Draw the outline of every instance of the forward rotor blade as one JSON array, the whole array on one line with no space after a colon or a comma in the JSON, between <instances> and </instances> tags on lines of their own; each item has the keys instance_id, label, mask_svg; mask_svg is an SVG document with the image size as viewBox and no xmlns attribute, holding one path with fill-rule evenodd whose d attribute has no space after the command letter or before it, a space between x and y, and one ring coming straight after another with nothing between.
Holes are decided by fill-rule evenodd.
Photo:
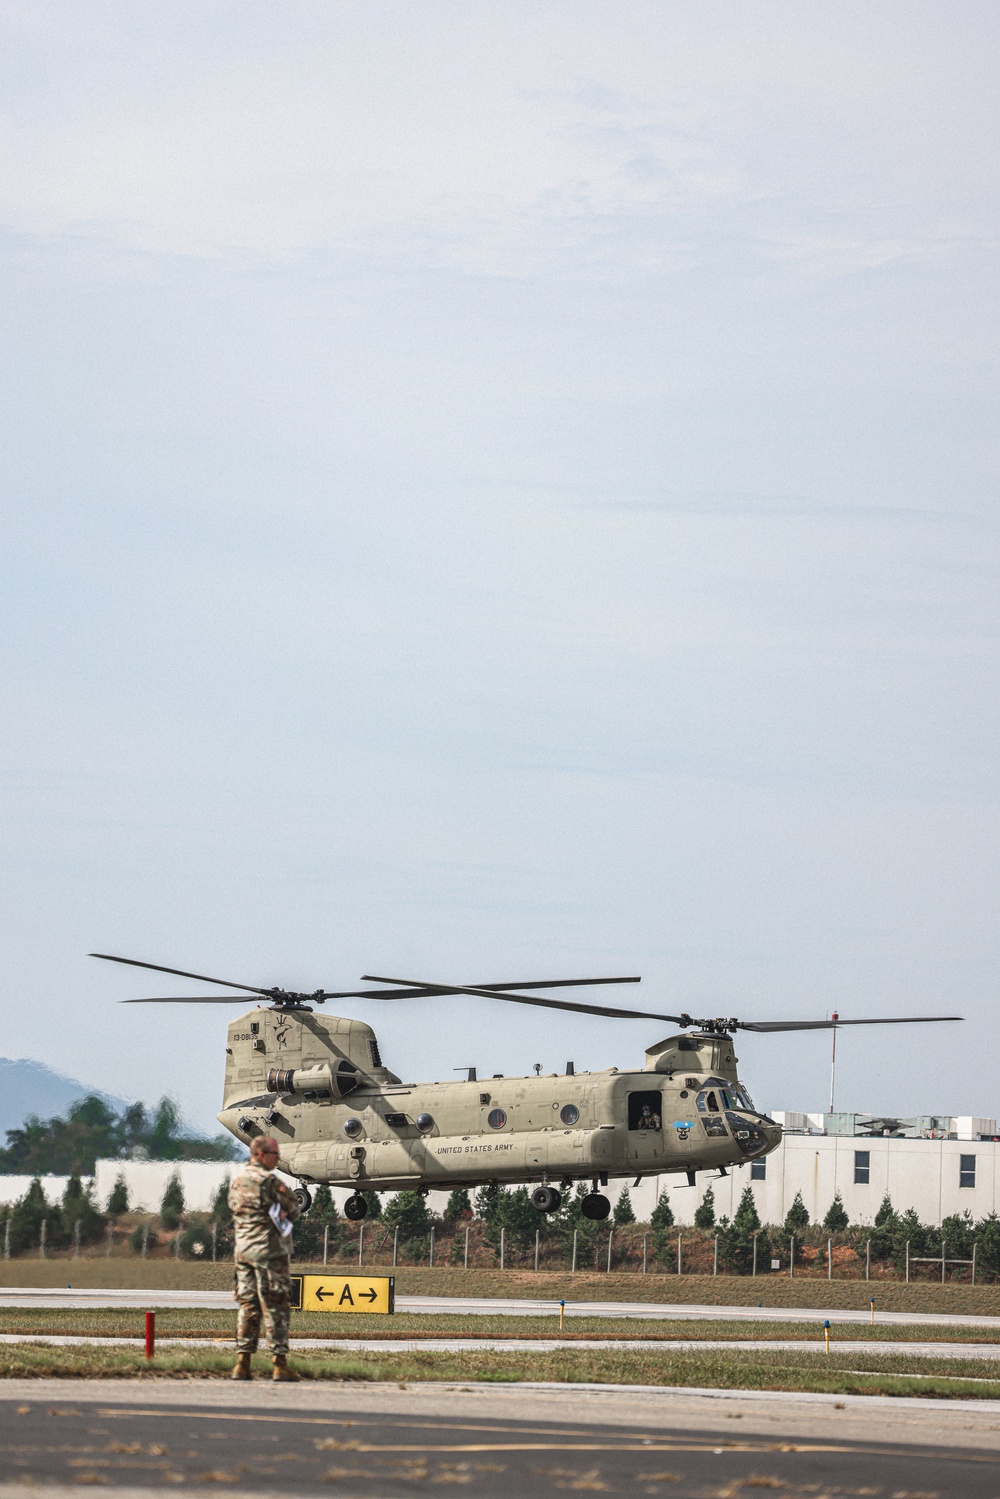
<instances>
[{"instance_id":1,"label":"forward rotor blade","mask_svg":"<svg viewBox=\"0 0 1000 1499\"><path fill-rule=\"evenodd\" d=\"M234 994L223 996L186 996L182 997L160 996L136 998L124 1000L119 1002L131 1004L136 1003L146 1004L169 1003L204 1004L229 1004L246 1003L242 996Z\"/></svg>"},{"instance_id":2,"label":"forward rotor blade","mask_svg":"<svg viewBox=\"0 0 1000 1499\"><path fill-rule=\"evenodd\" d=\"M899 1017L852 1019L799 1022L734 1022L739 1029L753 1032L772 1033L776 1032L827 1029L835 1029L848 1025L923 1023L936 1023L950 1021L961 1021L965 1017L951 1016L937 1016L933 1017Z\"/></svg>"},{"instance_id":3,"label":"forward rotor blade","mask_svg":"<svg viewBox=\"0 0 1000 1499\"><path fill-rule=\"evenodd\" d=\"M639 976L596 978L525 982L485 983L475 986L478 991L487 990L498 996L504 991L628 983L637 983L642 980ZM450 988L437 985L428 985L405 988L327 993L324 997L329 999L361 997L385 999L439 996L451 992Z\"/></svg>"},{"instance_id":4,"label":"forward rotor blade","mask_svg":"<svg viewBox=\"0 0 1000 1499\"><path fill-rule=\"evenodd\" d=\"M369 975L364 975L364 981L406 986L417 992L415 997L424 997L428 994L465 994L484 997L533 1006L551 1008L613 1018L644 1018L686 1025L692 1024L691 1017L574 1003L498 991L494 989L469 986L452 986Z\"/></svg>"},{"instance_id":5,"label":"forward rotor blade","mask_svg":"<svg viewBox=\"0 0 1000 1499\"><path fill-rule=\"evenodd\" d=\"M271 991L258 986L249 986L173 968L118 956L100 953L90 953L89 956L122 964L194 979L259 994L268 995Z\"/></svg>"}]
</instances>

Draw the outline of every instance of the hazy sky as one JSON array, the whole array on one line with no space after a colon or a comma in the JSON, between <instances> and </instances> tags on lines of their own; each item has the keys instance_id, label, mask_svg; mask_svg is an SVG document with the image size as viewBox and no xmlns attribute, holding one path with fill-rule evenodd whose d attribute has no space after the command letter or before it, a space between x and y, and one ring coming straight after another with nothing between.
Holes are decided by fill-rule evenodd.
<instances>
[{"instance_id":1,"label":"hazy sky","mask_svg":"<svg viewBox=\"0 0 1000 1499\"><path fill-rule=\"evenodd\" d=\"M261 983L350 988L363 972L480 982L595 973L642 973L642 1006L764 1018L959 1012L964 1026L841 1034L838 1101L843 1108L997 1115L997 359L998 9L990 3L563 3L100 3L0 3L0 203L4 1026L2 1052L38 1058L117 1094L178 1097L191 1118L209 1124L220 1100L226 1009L118 1008L127 995L185 990L86 959L93 947ZM470 999L344 1007L377 1026L387 1064L411 1079L474 1063L485 1073L634 1064L668 1026L559 1017ZM770 1108L824 1108L830 1043L826 1037L741 1040L742 1073Z\"/></svg>"}]
</instances>

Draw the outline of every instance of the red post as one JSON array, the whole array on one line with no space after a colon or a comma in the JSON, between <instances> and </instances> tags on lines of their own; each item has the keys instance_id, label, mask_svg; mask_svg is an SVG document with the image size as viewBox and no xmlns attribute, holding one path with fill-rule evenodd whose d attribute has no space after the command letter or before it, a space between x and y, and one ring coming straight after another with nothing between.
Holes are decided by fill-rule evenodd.
<instances>
[{"instance_id":1,"label":"red post","mask_svg":"<svg viewBox=\"0 0 1000 1499\"><path fill-rule=\"evenodd\" d=\"M145 1356L147 1360L153 1359L155 1352L155 1312L147 1311L145 1314Z\"/></svg>"}]
</instances>

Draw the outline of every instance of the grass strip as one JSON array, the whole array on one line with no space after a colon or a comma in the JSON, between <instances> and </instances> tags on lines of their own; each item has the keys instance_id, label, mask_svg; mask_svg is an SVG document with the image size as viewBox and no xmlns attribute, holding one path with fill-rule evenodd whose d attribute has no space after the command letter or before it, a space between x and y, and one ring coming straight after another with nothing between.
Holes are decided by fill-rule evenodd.
<instances>
[{"instance_id":1,"label":"grass strip","mask_svg":"<svg viewBox=\"0 0 1000 1499\"><path fill-rule=\"evenodd\" d=\"M305 1379L390 1382L400 1384L432 1381L516 1383L521 1380L820 1392L976 1399L1000 1399L1000 1379L984 1379L979 1360L910 1360L904 1355L826 1355L806 1352L658 1350L645 1352L569 1349L551 1352L505 1353L448 1353L432 1350L390 1354L296 1353L293 1364ZM232 1364L232 1353L210 1349L165 1349L148 1365L140 1350L85 1347L54 1348L27 1343L0 1349L0 1376L26 1378L225 1378ZM259 1373L266 1376L270 1359L260 1354L256 1361Z\"/></svg>"},{"instance_id":2,"label":"grass strip","mask_svg":"<svg viewBox=\"0 0 1000 1499\"><path fill-rule=\"evenodd\" d=\"M292 1336L330 1339L467 1338L489 1339L518 1337L545 1341L559 1335L564 1342L596 1337L626 1339L659 1345L679 1340L736 1340L814 1341L823 1334L821 1320L797 1322L687 1319L656 1323L644 1319L572 1317L561 1335L558 1330L558 1317L398 1314L394 1317L305 1313L292 1313ZM142 1336L143 1312L138 1309L102 1309L20 1308L0 1310L0 1332L12 1334L78 1335L98 1337ZM999 1337L989 1329L927 1325L875 1324L835 1323L832 1337L858 1341L995 1343ZM161 1336L232 1337L235 1329L235 1310L157 1309L157 1331Z\"/></svg>"}]
</instances>

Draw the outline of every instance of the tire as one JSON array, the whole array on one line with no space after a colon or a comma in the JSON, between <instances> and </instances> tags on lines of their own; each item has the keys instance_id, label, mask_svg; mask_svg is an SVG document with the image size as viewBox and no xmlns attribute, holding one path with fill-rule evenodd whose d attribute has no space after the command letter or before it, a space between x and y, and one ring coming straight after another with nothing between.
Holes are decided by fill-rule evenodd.
<instances>
[{"instance_id":1,"label":"tire","mask_svg":"<svg viewBox=\"0 0 1000 1499\"><path fill-rule=\"evenodd\" d=\"M293 1195L299 1204L302 1213L307 1213L311 1207L313 1199L311 1194L305 1186L301 1185L293 1189Z\"/></svg>"},{"instance_id":2,"label":"tire","mask_svg":"<svg viewBox=\"0 0 1000 1499\"><path fill-rule=\"evenodd\" d=\"M601 1221L607 1219L611 1211L611 1204L609 1199L602 1194L596 1193L590 1193L583 1198L580 1205L583 1216L594 1221Z\"/></svg>"},{"instance_id":3,"label":"tire","mask_svg":"<svg viewBox=\"0 0 1000 1499\"><path fill-rule=\"evenodd\" d=\"M347 1219L351 1221L362 1221L367 1215L369 1210L367 1201L359 1194L354 1194L345 1201L344 1212Z\"/></svg>"},{"instance_id":4,"label":"tire","mask_svg":"<svg viewBox=\"0 0 1000 1499\"><path fill-rule=\"evenodd\" d=\"M561 1194L554 1188L550 1186L538 1186L531 1194L532 1205L540 1213L550 1214L558 1211L562 1204Z\"/></svg>"}]
</instances>

